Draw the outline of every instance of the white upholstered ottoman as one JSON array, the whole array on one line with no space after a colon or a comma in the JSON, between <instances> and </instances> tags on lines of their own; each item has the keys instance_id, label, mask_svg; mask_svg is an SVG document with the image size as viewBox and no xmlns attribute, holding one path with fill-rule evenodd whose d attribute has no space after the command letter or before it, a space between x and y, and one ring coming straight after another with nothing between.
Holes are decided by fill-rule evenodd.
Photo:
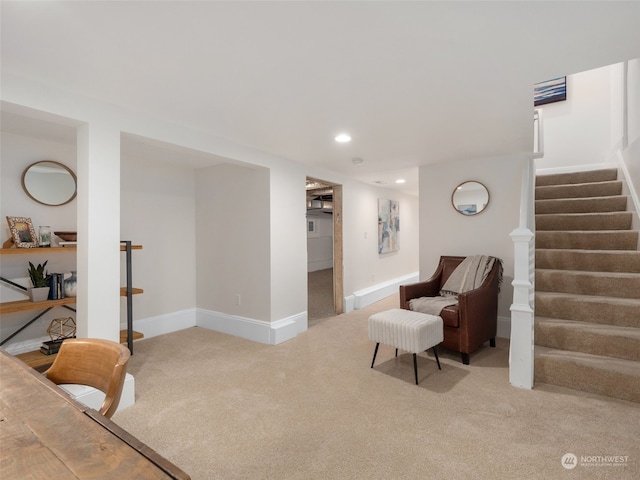
<instances>
[{"instance_id":1,"label":"white upholstered ottoman","mask_svg":"<svg viewBox=\"0 0 640 480\"><path fill-rule=\"evenodd\" d=\"M399 349L413 353L413 359L416 385L418 384L417 361L416 354L432 348L439 368L441 368L437 353L436 346L443 341L443 321L441 317L412 311L404 309L391 309L370 316L368 320L368 332L370 340L376 342L371 368L373 368L380 342L396 348L396 356Z\"/></svg>"}]
</instances>

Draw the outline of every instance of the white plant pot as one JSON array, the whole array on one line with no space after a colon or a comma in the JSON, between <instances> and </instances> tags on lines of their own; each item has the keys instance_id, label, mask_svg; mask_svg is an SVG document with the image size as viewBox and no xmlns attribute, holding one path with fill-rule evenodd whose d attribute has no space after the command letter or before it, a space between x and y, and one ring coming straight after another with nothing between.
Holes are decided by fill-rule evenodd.
<instances>
[{"instance_id":1,"label":"white plant pot","mask_svg":"<svg viewBox=\"0 0 640 480\"><path fill-rule=\"evenodd\" d=\"M29 289L29 294L31 301L36 302L46 301L48 298L50 287L43 287L33 288Z\"/></svg>"}]
</instances>

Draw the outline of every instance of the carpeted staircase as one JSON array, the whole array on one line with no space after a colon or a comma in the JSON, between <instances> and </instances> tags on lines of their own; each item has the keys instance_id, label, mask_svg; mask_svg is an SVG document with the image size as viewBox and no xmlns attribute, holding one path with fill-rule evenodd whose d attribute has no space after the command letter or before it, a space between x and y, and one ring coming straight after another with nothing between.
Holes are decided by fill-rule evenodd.
<instances>
[{"instance_id":1,"label":"carpeted staircase","mask_svg":"<svg viewBox=\"0 0 640 480\"><path fill-rule=\"evenodd\" d=\"M627 197L622 194L622 182L617 180L617 169L591 171L538 176L536 180L536 203L535 354L535 382L552 384L640 403L640 252L638 248L638 231L632 230L632 213L627 211Z\"/></svg>"}]
</instances>

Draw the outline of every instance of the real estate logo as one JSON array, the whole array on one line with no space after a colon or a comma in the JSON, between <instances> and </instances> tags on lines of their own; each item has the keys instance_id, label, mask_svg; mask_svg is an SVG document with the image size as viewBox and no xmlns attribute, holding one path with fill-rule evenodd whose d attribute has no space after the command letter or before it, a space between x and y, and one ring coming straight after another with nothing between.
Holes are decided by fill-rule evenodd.
<instances>
[{"instance_id":1,"label":"real estate logo","mask_svg":"<svg viewBox=\"0 0 640 480\"><path fill-rule=\"evenodd\" d=\"M561 461L562 466L566 469L571 470L569 469L574 469L577 465L577 456L571 453L567 453L562 456Z\"/></svg>"},{"instance_id":2,"label":"real estate logo","mask_svg":"<svg viewBox=\"0 0 640 480\"><path fill-rule=\"evenodd\" d=\"M582 467L623 467L627 465L629 461L629 455L581 455L579 459L575 454L567 453L562 456L561 461L563 468L570 470L575 468L579 465Z\"/></svg>"}]
</instances>

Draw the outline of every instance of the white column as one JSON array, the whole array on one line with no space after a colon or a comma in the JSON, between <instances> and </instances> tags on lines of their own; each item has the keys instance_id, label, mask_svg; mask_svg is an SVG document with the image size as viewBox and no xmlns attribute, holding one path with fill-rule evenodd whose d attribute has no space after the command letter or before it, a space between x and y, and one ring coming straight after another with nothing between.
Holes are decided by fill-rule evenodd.
<instances>
[{"instance_id":1,"label":"white column","mask_svg":"<svg viewBox=\"0 0 640 480\"><path fill-rule=\"evenodd\" d=\"M78 239L77 262L78 280L77 337L101 338L119 342L120 318L120 252L119 248L120 234L120 130L114 126L99 122L91 122L78 128L77 137L78 208L77 223Z\"/></svg>"}]
</instances>

